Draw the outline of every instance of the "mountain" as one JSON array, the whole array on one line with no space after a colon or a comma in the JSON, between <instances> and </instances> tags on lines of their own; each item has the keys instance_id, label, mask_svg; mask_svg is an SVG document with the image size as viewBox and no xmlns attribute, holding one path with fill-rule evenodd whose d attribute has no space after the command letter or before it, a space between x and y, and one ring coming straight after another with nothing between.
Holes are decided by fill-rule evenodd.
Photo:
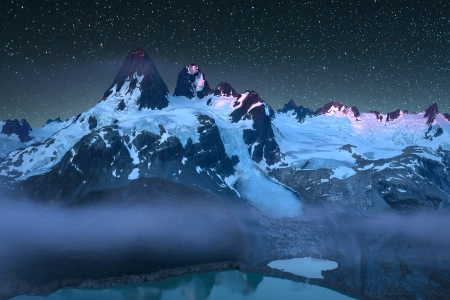
<instances>
[{"instance_id":1,"label":"mountain","mask_svg":"<svg viewBox=\"0 0 450 300\"><path fill-rule=\"evenodd\" d=\"M208 227L217 228L218 236L232 233L208 258L162 263L161 267L179 266L197 263L233 260L252 270L267 259L309 255L334 258L342 266L334 271L328 271L323 284L357 297L375 298L390 295L428 295L422 282L440 287L440 295L445 295L450 277L449 271L441 272L440 265L450 263L449 255L444 254L426 266L417 263L405 247L417 241L400 234L403 242L394 241L391 234L378 234L377 240L368 242L368 237L355 230L345 222L391 214L402 218L418 212L448 213L450 193L450 115L440 113L435 102L424 111L416 113L398 110L384 115L375 111L365 113L341 103L331 102L316 110L298 106L292 99L277 113L254 91L236 92L229 83L222 82L213 90L198 66L191 64L180 70L174 94L170 94L156 67L143 48L129 53L110 87L96 106L64 122L49 122L41 129L33 129L24 121L5 121L1 137L9 144L0 157L0 190L3 197L59 207L71 208L105 205L169 204L173 207L190 202L185 199L206 199L192 201L193 207L211 205L213 212L224 211L228 218L217 221L201 216ZM367 282L377 276L376 282L383 290L392 281L404 287L396 291L373 290ZM129 266L96 277L115 276L120 273L137 274L146 271ZM397 249L397 258L376 256L378 249ZM396 272L380 275L382 265L414 275L397 276ZM26 280L27 271L23 271L28 288L52 283L50 279L43 279L37 284ZM245 212L244 222L233 213L237 206ZM248 222L254 224L251 233L243 229ZM154 270L157 262L148 262L148 270ZM440 274L428 277L430 270ZM15 133L20 141L11 142ZM354 279L346 281L341 280L342 276ZM255 237L255 231L265 237ZM72 276L67 270L65 278ZM188 257L183 251L180 257ZM279 236L291 237L280 240Z\"/></svg>"}]
</instances>

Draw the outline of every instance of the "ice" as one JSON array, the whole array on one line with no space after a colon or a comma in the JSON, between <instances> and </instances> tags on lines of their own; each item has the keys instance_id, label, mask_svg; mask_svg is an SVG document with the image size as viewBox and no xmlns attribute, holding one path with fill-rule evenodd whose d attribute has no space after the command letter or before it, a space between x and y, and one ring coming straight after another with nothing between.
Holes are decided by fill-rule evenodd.
<instances>
[{"instance_id":1,"label":"ice","mask_svg":"<svg viewBox=\"0 0 450 300\"><path fill-rule=\"evenodd\" d=\"M26 147L26 144L22 143L19 139L17 135L13 134L9 136L4 134L0 134L0 158L5 157L11 152L17 149L24 148Z\"/></svg>"},{"instance_id":2,"label":"ice","mask_svg":"<svg viewBox=\"0 0 450 300\"><path fill-rule=\"evenodd\" d=\"M353 169L345 166L340 166L336 168L333 168L333 173L330 178L344 179L349 177L355 175L356 173Z\"/></svg>"},{"instance_id":3,"label":"ice","mask_svg":"<svg viewBox=\"0 0 450 300\"><path fill-rule=\"evenodd\" d=\"M137 179L139 176L139 170L138 168L134 168L130 174L129 173L128 179L131 180Z\"/></svg>"},{"instance_id":4,"label":"ice","mask_svg":"<svg viewBox=\"0 0 450 300\"><path fill-rule=\"evenodd\" d=\"M291 273L309 278L324 278L320 272L324 270L330 270L335 269L339 266L336 262L328 260L309 257L304 257L302 258L296 258L284 260L279 260L273 261L268 264L269 267L279 269L283 271Z\"/></svg>"},{"instance_id":5,"label":"ice","mask_svg":"<svg viewBox=\"0 0 450 300\"><path fill-rule=\"evenodd\" d=\"M253 176L245 179L243 178L239 179L235 187L243 198L248 200L265 214L272 217L294 217L302 214L302 205L300 201L294 193L281 185L275 183L269 179L257 169L253 168Z\"/></svg>"}]
</instances>

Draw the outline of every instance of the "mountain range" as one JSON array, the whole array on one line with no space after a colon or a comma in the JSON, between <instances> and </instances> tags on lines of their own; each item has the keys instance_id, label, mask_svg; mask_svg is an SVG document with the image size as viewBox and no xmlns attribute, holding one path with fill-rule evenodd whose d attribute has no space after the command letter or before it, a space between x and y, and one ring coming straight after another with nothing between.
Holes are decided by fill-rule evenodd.
<instances>
[{"instance_id":1,"label":"mountain range","mask_svg":"<svg viewBox=\"0 0 450 300\"><path fill-rule=\"evenodd\" d=\"M50 120L40 129L33 128L24 120L7 120L0 123L0 190L3 200L73 211L114 206L126 209L144 204L151 210L161 207L168 209L187 206L199 212L179 215L170 213L171 221L161 221L163 229L176 219L200 232L200 223L216 232L205 247L212 249L207 255L191 244L184 248L174 240L170 256L158 247L144 247L137 253L125 251L123 260L130 263L112 268L100 267L112 257L101 252L101 258L83 260L75 270L68 256L47 256L38 263L30 259L31 268L13 260L1 270L0 285L4 295L44 293L66 285L81 286L88 280L101 280L115 276L145 274L168 268L233 261L233 267L269 274L273 272L265 264L271 259L307 256L326 257L339 262L339 268L323 272L325 279L314 282L356 297L371 299L394 298L444 298L450 295L450 259L447 232L435 239L417 238L403 227L412 219L419 225L430 218L447 223L450 193L450 114L441 114L435 102L418 114L400 110L385 114L375 111L361 112L354 106L331 102L316 110L299 106L292 100L276 111L254 91L236 92L228 82L221 82L213 90L198 65L188 64L179 72L174 95L170 94L155 65L143 48L129 52L121 68L101 100L92 108L67 120ZM71 266L56 277L50 269ZM95 265L96 272L85 272L88 265ZM37 277L29 274L37 269L41 270ZM26 247L20 243L15 247Z\"/></svg>"}]
</instances>

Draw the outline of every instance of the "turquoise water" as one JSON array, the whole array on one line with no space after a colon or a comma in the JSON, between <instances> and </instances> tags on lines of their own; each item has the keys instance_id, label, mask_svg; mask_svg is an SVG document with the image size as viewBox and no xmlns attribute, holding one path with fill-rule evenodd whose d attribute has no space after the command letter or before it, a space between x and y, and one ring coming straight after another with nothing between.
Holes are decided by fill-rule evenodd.
<instances>
[{"instance_id":1,"label":"turquoise water","mask_svg":"<svg viewBox=\"0 0 450 300\"><path fill-rule=\"evenodd\" d=\"M166 279L159 281L101 289L84 289L64 288L48 296L19 296L11 299L18 300L73 300L77 299L100 300L106 299L111 300L121 299L146 300L206 300L253 299L257 300L272 299L282 299L286 300L293 299L353 299L349 297L319 286L277 278L266 277L262 275L234 270L230 271L214 272L199 274L192 274Z\"/></svg>"}]
</instances>

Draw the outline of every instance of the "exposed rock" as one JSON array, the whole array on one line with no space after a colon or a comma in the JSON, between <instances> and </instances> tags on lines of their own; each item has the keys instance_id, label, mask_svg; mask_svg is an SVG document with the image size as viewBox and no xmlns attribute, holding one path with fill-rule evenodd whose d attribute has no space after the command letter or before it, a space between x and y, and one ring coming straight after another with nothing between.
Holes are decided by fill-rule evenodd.
<instances>
[{"instance_id":1,"label":"exposed rock","mask_svg":"<svg viewBox=\"0 0 450 300\"><path fill-rule=\"evenodd\" d=\"M46 123L44 124L47 125L51 123L60 123L62 122L59 116L58 118L57 118L53 120L52 119L48 119Z\"/></svg>"},{"instance_id":2,"label":"exposed rock","mask_svg":"<svg viewBox=\"0 0 450 300\"><path fill-rule=\"evenodd\" d=\"M71 151L67 152L58 164L49 171L41 175L29 177L21 183L23 193L31 196L39 201L46 202L63 201L67 203L73 202L80 197L91 191L111 186L111 185L118 186L124 185L128 180L128 176L131 172L133 167L131 158L128 151L123 143L116 126L104 127L85 136L78 142L74 146Z\"/></svg>"},{"instance_id":3,"label":"exposed rock","mask_svg":"<svg viewBox=\"0 0 450 300\"><path fill-rule=\"evenodd\" d=\"M88 122L89 126L89 130L92 130L96 128L97 126L97 119L93 116L89 116Z\"/></svg>"},{"instance_id":4,"label":"exposed rock","mask_svg":"<svg viewBox=\"0 0 450 300\"><path fill-rule=\"evenodd\" d=\"M401 111L402 110L398 109L393 112L387 113L386 122L395 120L395 119L399 118L400 114L401 116Z\"/></svg>"},{"instance_id":5,"label":"exposed rock","mask_svg":"<svg viewBox=\"0 0 450 300\"><path fill-rule=\"evenodd\" d=\"M234 174L234 166L239 162L239 158L236 156L230 157L226 154L224 145L220 136L218 127L216 125L214 120L208 116L204 115L199 115L198 118L200 125L197 129L199 136L199 143L194 143L189 139L187 144L185 147L184 156L188 158L188 162L203 169L205 168L214 169L216 173L223 178Z\"/></svg>"},{"instance_id":6,"label":"exposed rock","mask_svg":"<svg viewBox=\"0 0 450 300\"><path fill-rule=\"evenodd\" d=\"M294 111L298 108L298 107L292 98L288 103L284 105L284 107L280 110L278 111L285 113L289 111L295 110Z\"/></svg>"},{"instance_id":7,"label":"exposed rock","mask_svg":"<svg viewBox=\"0 0 450 300\"><path fill-rule=\"evenodd\" d=\"M143 77L139 87L141 94L137 102L139 109L145 108L154 109L161 109L168 106L168 101L167 97L169 93L167 86L163 81L155 65L143 48L139 48L138 50L130 51L127 56L120 70L116 76L112 85L104 94L103 100L107 99L114 91L119 91L126 81L130 81L129 90L130 93L137 85L137 79L135 75Z\"/></svg>"},{"instance_id":8,"label":"exposed rock","mask_svg":"<svg viewBox=\"0 0 450 300\"><path fill-rule=\"evenodd\" d=\"M438 108L436 103L434 102L433 104L429 105L425 112L424 118L428 118L426 124L429 125L433 123L436 117L436 116L439 112Z\"/></svg>"},{"instance_id":9,"label":"exposed rock","mask_svg":"<svg viewBox=\"0 0 450 300\"><path fill-rule=\"evenodd\" d=\"M237 107L230 115L233 123L239 122L240 120L251 119L253 120L252 129L244 129L243 136L244 141L248 146L249 153L254 161L258 163L264 158L269 166L280 160L280 148L275 140L270 117L266 113L266 108L267 104L262 102L257 92L251 91L243 100L239 98L234 102L233 106Z\"/></svg>"},{"instance_id":10,"label":"exposed rock","mask_svg":"<svg viewBox=\"0 0 450 300\"><path fill-rule=\"evenodd\" d=\"M319 108L316 112L317 115L320 115L333 112L338 112L338 111L343 113L346 114L347 112L345 105L337 102L331 102L326 104L321 108Z\"/></svg>"},{"instance_id":11,"label":"exposed rock","mask_svg":"<svg viewBox=\"0 0 450 300\"><path fill-rule=\"evenodd\" d=\"M31 140L31 138L29 134L32 130L31 126L28 123L25 119L23 119L19 122L17 119L11 120L8 119L3 126L1 133L9 135L14 134L16 134L21 142L27 142Z\"/></svg>"},{"instance_id":12,"label":"exposed rock","mask_svg":"<svg viewBox=\"0 0 450 300\"><path fill-rule=\"evenodd\" d=\"M370 113L374 114L379 121L381 122L383 121L383 117L381 113L377 111L370 111Z\"/></svg>"},{"instance_id":13,"label":"exposed rock","mask_svg":"<svg viewBox=\"0 0 450 300\"><path fill-rule=\"evenodd\" d=\"M360 113L356 106L353 106L350 108L353 113L353 114L356 119L360 118Z\"/></svg>"},{"instance_id":14,"label":"exposed rock","mask_svg":"<svg viewBox=\"0 0 450 300\"><path fill-rule=\"evenodd\" d=\"M215 88L214 92L214 95L217 96L236 97L236 98L240 97L240 94L236 92L228 82L222 82Z\"/></svg>"},{"instance_id":15,"label":"exposed rock","mask_svg":"<svg viewBox=\"0 0 450 300\"><path fill-rule=\"evenodd\" d=\"M215 93L210 87L206 79L205 74L201 72L200 68L194 64L191 64L184 67L180 72L178 76L177 82L174 93L174 96L184 96L190 99L197 97L201 99L210 94Z\"/></svg>"},{"instance_id":16,"label":"exposed rock","mask_svg":"<svg viewBox=\"0 0 450 300\"><path fill-rule=\"evenodd\" d=\"M444 119L448 120L450 123L450 114L448 113L446 113L442 115L446 118Z\"/></svg>"},{"instance_id":17,"label":"exposed rock","mask_svg":"<svg viewBox=\"0 0 450 300\"><path fill-rule=\"evenodd\" d=\"M119 103L117 109L120 111L124 110L126 107L124 100L122 99Z\"/></svg>"},{"instance_id":18,"label":"exposed rock","mask_svg":"<svg viewBox=\"0 0 450 300\"><path fill-rule=\"evenodd\" d=\"M343 145L339 150L349 151L347 152L352 153L352 149L350 148L354 147L352 148L357 148L356 146L349 144L345 144L347 145Z\"/></svg>"}]
</instances>

